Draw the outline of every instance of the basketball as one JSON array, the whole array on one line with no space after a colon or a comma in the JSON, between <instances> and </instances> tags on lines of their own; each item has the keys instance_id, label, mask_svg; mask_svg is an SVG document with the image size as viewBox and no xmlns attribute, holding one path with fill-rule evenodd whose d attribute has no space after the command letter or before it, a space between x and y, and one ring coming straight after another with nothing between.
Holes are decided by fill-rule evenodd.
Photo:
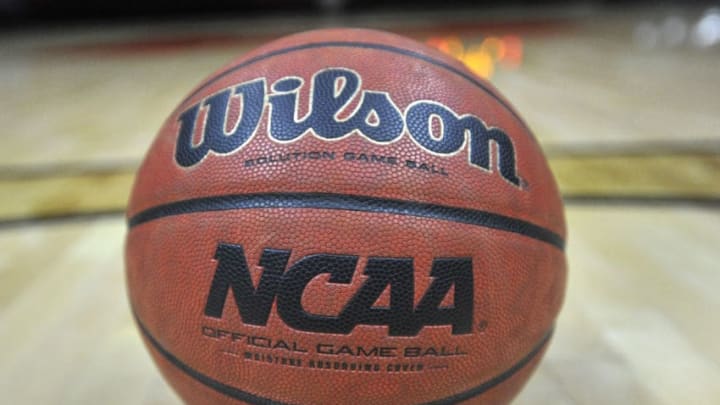
<instances>
[{"instance_id":1,"label":"basketball","mask_svg":"<svg viewBox=\"0 0 720 405\"><path fill-rule=\"evenodd\" d=\"M562 201L542 150L518 112L493 86L450 57L413 40L385 32L356 29L325 29L288 36L253 50L216 71L187 95L164 123L138 171L127 211L126 278L132 312L143 340L163 376L187 404L448 404L452 403L501 404L510 402L525 384L548 347L566 287L565 226Z\"/></svg>"}]
</instances>

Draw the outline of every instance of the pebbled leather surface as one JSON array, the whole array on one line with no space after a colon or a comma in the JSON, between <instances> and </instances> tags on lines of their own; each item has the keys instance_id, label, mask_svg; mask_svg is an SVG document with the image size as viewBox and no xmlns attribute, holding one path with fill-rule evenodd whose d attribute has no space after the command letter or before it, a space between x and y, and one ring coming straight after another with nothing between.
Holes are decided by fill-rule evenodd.
<instances>
[{"instance_id":1,"label":"pebbled leather surface","mask_svg":"<svg viewBox=\"0 0 720 405\"><path fill-rule=\"evenodd\" d=\"M467 399L472 403L505 404L521 388L546 349L538 345L550 331L562 302L565 285L565 257L561 246L517 231L524 225L563 242L566 228L557 188L539 146L507 101L489 84L472 76L460 63L408 39L376 31L339 29L314 31L283 38L251 52L218 70L185 99L165 122L138 173L128 210L131 225L125 246L129 298L151 352L164 375L186 402L193 404L241 403L217 387L226 386L248 394L244 402L316 404L357 403L422 403L452 399L504 373L532 353L538 353L502 381ZM290 143L273 142L267 135L268 107L264 107L257 132L240 151L223 155L211 153L195 166L182 168L174 159L181 114L194 104L233 85L263 77L269 85L286 76L299 76L306 83L300 93L300 112L309 110L309 85L316 71L341 67L360 73L363 89L387 93L402 112L417 100L433 100L460 114L473 114L489 127L504 130L514 145L521 187L516 187L498 175L495 165L488 172L469 165L467 146L449 157L426 152L405 133L393 143L378 144L356 134L332 141L307 134ZM337 315L368 278L361 274L370 257L413 258L415 306L434 280L430 273L434 259L452 257L472 257L474 297L471 334L452 335L450 326L425 326L417 336L389 336L387 326L357 325L349 335L314 333L291 328L279 317L275 301L266 326L249 325L242 322L230 293L221 319L204 316L204 308L218 263L214 258L219 243L242 245L255 288L264 270L259 265L263 248L290 250L290 263L318 253L359 256L357 268L349 284L329 283L327 273L312 279L303 292L302 305L306 311L317 314ZM149 216L158 207L186 204L187 200L255 195L290 195L335 196L337 207L260 204L214 210L204 210ZM398 353L412 346L462 352L455 356L431 355L421 358L312 354L318 343L336 347L392 347ZM306 366L311 359L378 364L382 371L352 371L286 366L243 358L245 352L301 359ZM310 353L248 347L242 340L216 339L203 335L202 326L293 343ZM395 165L343 160L347 151L422 162L445 170L446 175ZM283 163L247 166L245 161L263 156L314 151L336 152L336 160L298 159ZM516 221L504 229L479 220L457 221L453 214L480 212ZM390 210L341 208L380 200L410 202ZM423 371L387 372L387 365L423 363ZM414 210L428 206L440 208L441 215L415 215ZM380 295L377 306L390 306L388 291ZM453 303L451 291L442 304ZM361 48L342 44L372 44ZM205 375L216 383L197 379ZM196 373L183 370L178 361ZM386 49L408 50L403 54Z\"/></svg>"}]
</instances>

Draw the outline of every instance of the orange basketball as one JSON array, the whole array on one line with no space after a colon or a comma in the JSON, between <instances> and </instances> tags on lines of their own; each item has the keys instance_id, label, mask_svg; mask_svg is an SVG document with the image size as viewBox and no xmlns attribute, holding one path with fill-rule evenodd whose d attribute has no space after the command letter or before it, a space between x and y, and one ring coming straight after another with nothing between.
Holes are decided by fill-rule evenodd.
<instances>
[{"instance_id":1,"label":"orange basketball","mask_svg":"<svg viewBox=\"0 0 720 405\"><path fill-rule=\"evenodd\" d=\"M565 225L558 190L537 141L512 106L491 85L469 72L461 63L409 39L378 31L334 28L288 36L254 50L214 73L187 96L165 122L138 172L128 209L129 228L126 245L127 282L132 310L144 340L161 372L184 400L191 404L441 404L461 402L495 404L509 402L525 383L547 347L564 294L566 271L564 251Z\"/></svg>"}]
</instances>

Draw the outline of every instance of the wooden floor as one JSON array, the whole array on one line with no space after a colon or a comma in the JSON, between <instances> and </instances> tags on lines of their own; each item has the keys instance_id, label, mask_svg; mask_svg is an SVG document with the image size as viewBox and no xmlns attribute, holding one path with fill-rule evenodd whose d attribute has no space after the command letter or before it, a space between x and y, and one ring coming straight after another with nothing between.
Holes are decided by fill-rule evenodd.
<instances>
[{"instance_id":1,"label":"wooden floor","mask_svg":"<svg viewBox=\"0 0 720 405\"><path fill-rule=\"evenodd\" d=\"M10 404L176 404L180 401L163 381L140 341L125 298L122 252L126 228L122 214L134 171L161 122L181 98L208 73L232 57L280 34L325 25L360 25L388 29L422 39L459 37L469 45L491 36L514 35L523 39L523 57L519 68L492 64L492 81L519 108L545 148L564 195L569 226L569 283L566 301L551 348L534 377L518 398L517 404L720 404L720 137L720 44L706 48L694 46L691 36L676 44L663 30L670 16L682 19L690 30L703 15L703 9L601 10L580 8L558 12L457 10L447 13L259 20L233 20L36 30L0 34L0 196L0 402Z\"/></svg>"}]
</instances>

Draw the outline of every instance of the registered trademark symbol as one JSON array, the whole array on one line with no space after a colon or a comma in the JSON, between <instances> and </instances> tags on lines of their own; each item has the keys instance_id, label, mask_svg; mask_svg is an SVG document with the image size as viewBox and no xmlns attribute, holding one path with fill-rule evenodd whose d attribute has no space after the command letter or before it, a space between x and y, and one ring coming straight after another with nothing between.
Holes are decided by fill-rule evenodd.
<instances>
[{"instance_id":1,"label":"registered trademark symbol","mask_svg":"<svg viewBox=\"0 0 720 405\"><path fill-rule=\"evenodd\" d=\"M483 320L479 322L478 327L477 326L478 331L483 332L487 329L488 325L488 322L485 320Z\"/></svg>"}]
</instances>

